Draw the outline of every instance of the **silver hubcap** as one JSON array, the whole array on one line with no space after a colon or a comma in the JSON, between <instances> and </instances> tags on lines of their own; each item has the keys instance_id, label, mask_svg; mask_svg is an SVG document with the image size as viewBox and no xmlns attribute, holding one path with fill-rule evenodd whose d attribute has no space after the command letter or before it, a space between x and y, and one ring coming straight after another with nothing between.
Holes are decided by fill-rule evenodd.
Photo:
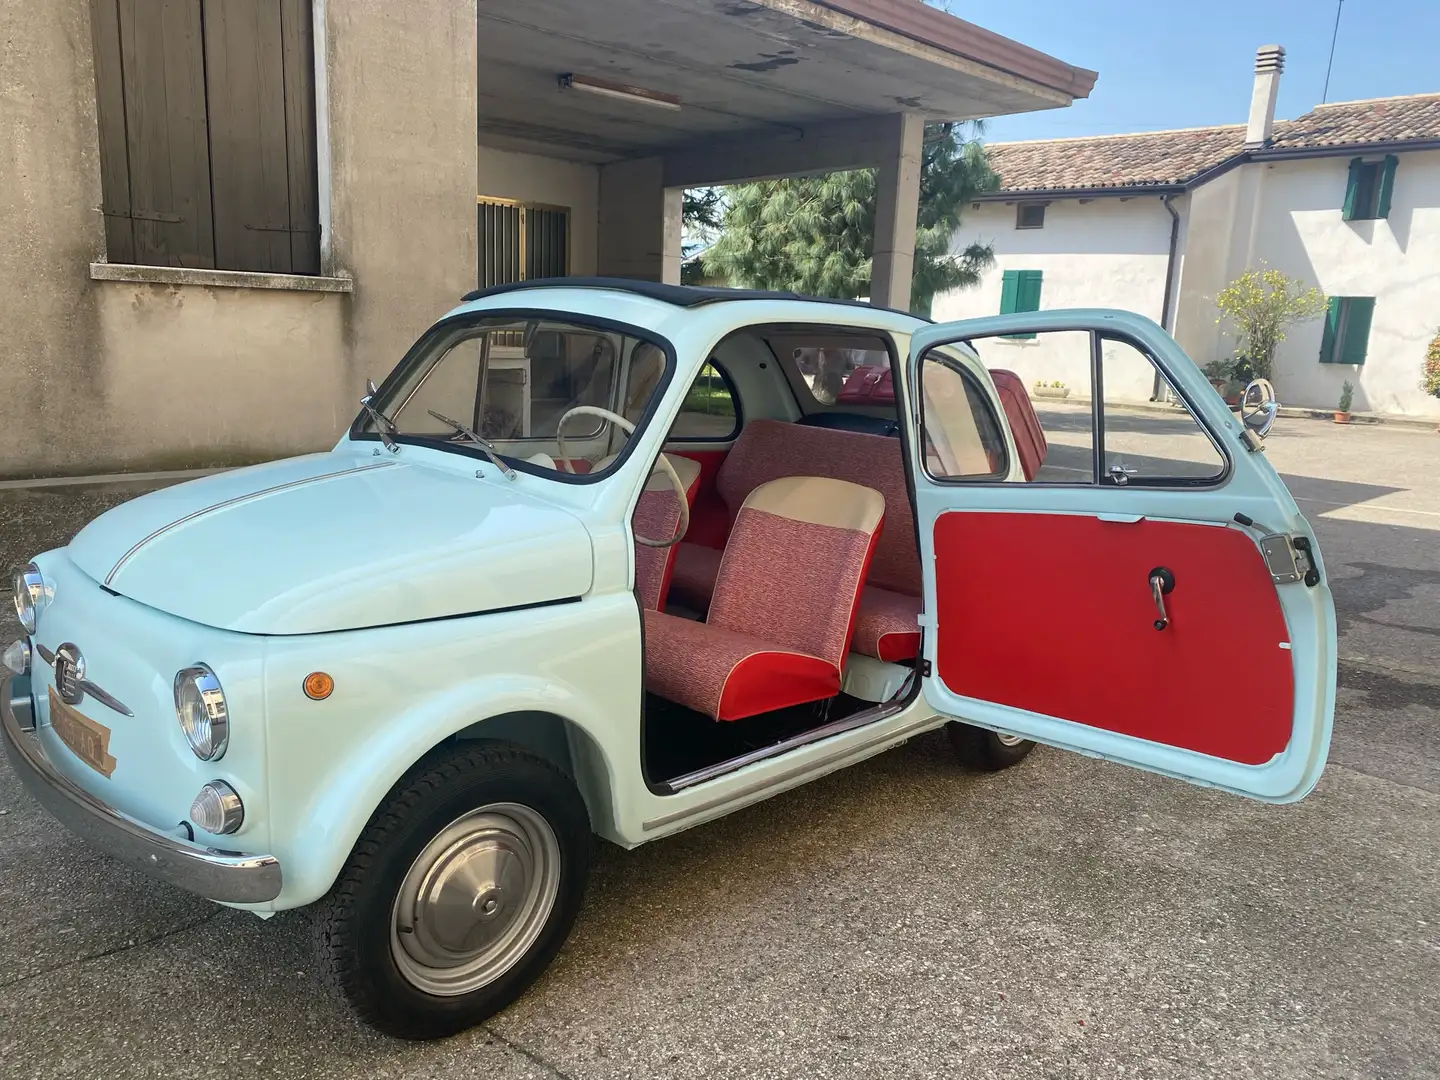
<instances>
[{"instance_id":1,"label":"silver hubcap","mask_svg":"<svg viewBox=\"0 0 1440 1080\"><path fill-rule=\"evenodd\" d=\"M450 823L424 848L405 875L392 911L391 954L400 972L410 984L427 993L446 997L468 993L497 979L519 962L540 935L558 896L561 858L558 841L548 822L533 809L512 802L482 806Z\"/></svg>"},{"instance_id":2,"label":"silver hubcap","mask_svg":"<svg viewBox=\"0 0 1440 1080\"><path fill-rule=\"evenodd\" d=\"M1025 741L1022 737L1011 734L1000 732L995 732L997 740L1003 745L1009 747L1017 746Z\"/></svg>"}]
</instances>

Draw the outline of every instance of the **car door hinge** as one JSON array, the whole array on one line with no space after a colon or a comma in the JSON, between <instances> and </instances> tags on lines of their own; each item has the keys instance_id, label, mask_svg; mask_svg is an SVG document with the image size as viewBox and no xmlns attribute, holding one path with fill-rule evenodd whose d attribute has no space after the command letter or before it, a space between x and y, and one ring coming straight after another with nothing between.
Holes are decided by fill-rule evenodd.
<instances>
[{"instance_id":1,"label":"car door hinge","mask_svg":"<svg viewBox=\"0 0 1440 1080\"><path fill-rule=\"evenodd\" d=\"M1262 537L1258 542L1274 584L1283 584L1303 580L1307 586L1313 587L1318 585L1320 578L1308 537L1274 533Z\"/></svg>"},{"instance_id":2,"label":"car door hinge","mask_svg":"<svg viewBox=\"0 0 1440 1080\"><path fill-rule=\"evenodd\" d=\"M920 673L922 678L929 678L932 674L932 665L930 660L925 659L920 662Z\"/></svg>"}]
</instances>

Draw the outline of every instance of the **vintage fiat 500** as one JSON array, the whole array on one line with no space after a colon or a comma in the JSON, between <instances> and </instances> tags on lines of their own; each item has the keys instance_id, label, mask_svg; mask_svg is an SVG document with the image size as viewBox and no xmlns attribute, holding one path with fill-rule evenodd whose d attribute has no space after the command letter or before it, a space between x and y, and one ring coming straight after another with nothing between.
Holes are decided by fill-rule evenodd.
<instances>
[{"instance_id":1,"label":"vintage fiat 500","mask_svg":"<svg viewBox=\"0 0 1440 1080\"><path fill-rule=\"evenodd\" d=\"M321 970L365 1020L400 1037L436 1037L467 1027L513 1001L559 951L583 898L592 835L630 847L703 823L946 725L963 761L990 770L1018 762L1036 741L1272 802L1297 801L1315 785L1326 759L1334 697L1336 625L1314 537L1243 415L1233 414L1171 338L1148 319L1116 311L1050 311L943 324L864 305L600 279L505 286L474 294L429 329L376 390L335 449L167 487L112 509L19 575L14 600L27 637L10 647L0 709L9 760L34 797L65 825L133 868L257 915L311 905ZM1078 393L1030 397L1026 371L1043 361ZM1249 676L1242 694L1214 672L1241 656ZM1171 405L1135 410L1155 385Z\"/></svg>"}]
</instances>

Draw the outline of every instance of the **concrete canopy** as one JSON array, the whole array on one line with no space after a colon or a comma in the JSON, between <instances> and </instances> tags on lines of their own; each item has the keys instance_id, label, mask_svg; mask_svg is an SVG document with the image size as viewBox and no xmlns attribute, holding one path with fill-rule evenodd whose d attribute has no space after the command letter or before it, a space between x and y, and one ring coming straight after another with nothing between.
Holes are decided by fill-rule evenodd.
<instances>
[{"instance_id":1,"label":"concrete canopy","mask_svg":"<svg viewBox=\"0 0 1440 1080\"><path fill-rule=\"evenodd\" d=\"M1066 106L1089 93L1096 76L913 0L603 0L478 0L478 135L484 145L601 163L765 136L797 141L821 126L904 112L928 119L967 119ZM562 89L558 77L569 72L676 97L680 108L662 108ZM666 176L669 183L720 182L741 176Z\"/></svg>"}]
</instances>

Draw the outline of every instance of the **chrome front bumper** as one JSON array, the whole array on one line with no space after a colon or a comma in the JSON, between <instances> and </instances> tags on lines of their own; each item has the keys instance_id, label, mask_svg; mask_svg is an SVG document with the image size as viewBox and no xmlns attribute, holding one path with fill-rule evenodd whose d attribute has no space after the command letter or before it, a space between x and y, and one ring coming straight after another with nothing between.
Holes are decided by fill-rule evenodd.
<instances>
[{"instance_id":1,"label":"chrome front bumper","mask_svg":"<svg viewBox=\"0 0 1440 1080\"><path fill-rule=\"evenodd\" d=\"M0 683L0 735L14 771L35 799L68 829L108 855L148 875L215 901L238 904L265 903L280 895L283 873L277 859L269 855L248 855L207 848L155 830L111 808L66 778L49 763L36 737L25 732L33 727L34 711L26 677L7 675Z\"/></svg>"}]
</instances>

